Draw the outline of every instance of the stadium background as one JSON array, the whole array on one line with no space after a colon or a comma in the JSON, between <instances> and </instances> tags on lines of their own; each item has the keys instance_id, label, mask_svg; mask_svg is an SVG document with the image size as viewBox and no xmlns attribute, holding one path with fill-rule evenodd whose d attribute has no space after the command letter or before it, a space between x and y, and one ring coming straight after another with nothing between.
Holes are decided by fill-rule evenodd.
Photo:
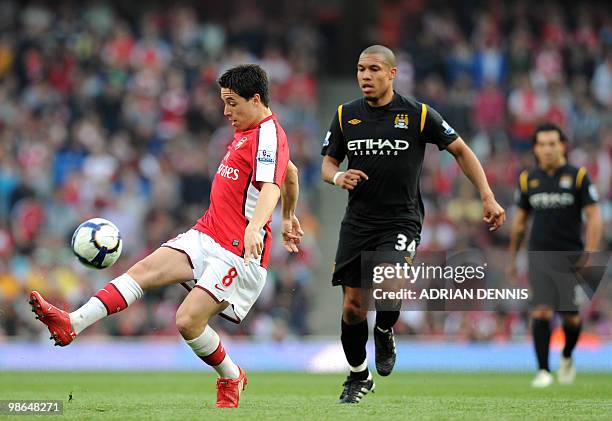
<instances>
[{"instance_id":1,"label":"stadium background","mask_svg":"<svg viewBox=\"0 0 612 421\"><path fill-rule=\"evenodd\" d=\"M106 282L165 241L192 225L207 206L211 180L231 130L224 119L215 79L223 70L241 62L258 62L270 73L273 107L288 134L293 162L300 168L301 194L298 213L306 234L300 255L288 256L276 240L267 285L247 320L239 326L217 320L214 327L228 340L234 359L254 368L336 370L344 363L339 341L340 290L331 288L328 280L346 195L319 181L320 144L336 106L358 95L353 69L360 49L379 42L397 51L399 72L395 90L415 96L438 109L479 155L499 201L513 217L512 199L519 170L533 165L529 135L539 121L554 120L570 133L570 163L587 167L599 190L604 218L604 247L611 245L612 115L612 14L604 2L466 2L367 0L258 1L205 1L169 5L163 2L0 2L0 343L0 368L105 368L96 355L117 355L116 368L193 368L201 366L180 341L174 325L174 314L185 292L179 285L152 292L125 312L92 327L68 350L54 349L26 304L27 291L38 289L53 302L74 309ZM526 312L404 312L395 330L411 341L400 344L398 368L489 369L517 368L533 369ZM478 197L449 154L433 151L426 156L421 186L427 213L420 250L506 249L510 223L491 235L483 225ZM82 220L97 215L117 223L124 238L123 256L113 268L97 272L82 268L67 247L72 231ZM585 308L585 334L577 355L579 367L611 371L612 301L609 291ZM457 357L450 366L439 366L439 357L450 352ZM271 362L265 356L280 352L285 356Z\"/></svg>"}]
</instances>

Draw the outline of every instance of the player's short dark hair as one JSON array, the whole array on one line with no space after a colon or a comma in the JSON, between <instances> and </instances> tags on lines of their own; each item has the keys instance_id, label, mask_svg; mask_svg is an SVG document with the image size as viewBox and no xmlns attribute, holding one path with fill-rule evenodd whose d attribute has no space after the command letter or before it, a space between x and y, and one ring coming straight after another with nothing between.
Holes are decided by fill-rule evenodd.
<instances>
[{"instance_id":1,"label":"player's short dark hair","mask_svg":"<svg viewBox=\"0 0 612 421\"><path fill-rule=\"evenodd\" d=\"M562 143L567 143L568 139L566 135L563 131L556 123L546 122L539 125L536 129L533 135L532 140L532 144L535 146L537 139L538 134L541 132L555 131L559 134L559 138Z\"/></svg>"},{"instance_id":2,"label":"player's short dark hair","mask_svg":"<svg viewBox=\"0 0 612 421\"><path fill-rule=\"evenodd\" d=\"M259 95L263 104L267 107L269 103L269 97L268 78L266 72L259 66L255 64L244 64L231 68L223 73L217 82L221 88L229 89L236 93L240 96L248 100L254 97L255 93Z\"/></svg>"},{"instance_id":3,"label":"player's short dark hair","mask_svg":"<svg viewBox=\"0 0 612 421\"><path fill-rule=\"evenodd\" d=\"M392 50L385 46L377 44L378 45L372 45L363 50L360 55L377 54L383 57L384 61L391 67L396 67L396 60L395 55Z\"/></svg>"}]
</instances>

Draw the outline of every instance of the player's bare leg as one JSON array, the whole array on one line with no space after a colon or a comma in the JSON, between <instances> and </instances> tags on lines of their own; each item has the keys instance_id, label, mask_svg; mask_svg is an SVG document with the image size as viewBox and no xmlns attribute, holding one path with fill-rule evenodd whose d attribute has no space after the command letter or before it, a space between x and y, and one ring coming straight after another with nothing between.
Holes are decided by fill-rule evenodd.
<instances>
[{"instance_id":1,"label":"player's bare leg","mask_svg":"<svg viewBox=\"0 0 612 421\"><path fill-rule=\"evenodd\" d=\"M208 324L211 317L221 312L228 306L227 302L218 302L203 289L196 287L188 294L176 313L176 325L183 338L201 360L215 369L219 376L217 380L217 407L238 407L241 393L247 385L247 379L245 373L240 367L236 365L226 353L218 335Z\"/></svg>"},{"instance_id":2,"label":"player's bare leg","mask_svg":"<svg viewBox=\"0 0 612 421\"><path fill-rule=\"evenodd\" d=\"M549 350L551 330L550 324L554 314L552 309L544 307L540 307L533 310L531 314L532 318L532 330L534 345L538 362L538 371L535 377L532 381L532 386L538 388L544 388L550 386L554 380L550 373L549 364Z\"/></svg>"},{"instance_id":3,"label":"player's bare leg","mask_svg":"<svg viewBox=\"0 0 612 421\"><path fill-rule=\"evenodd\" d=\"M374 391L375 385L367 366L366 347L368 336L367 312L368 308L368 290L360 288L343 287L343 307L341 341L350 369L350 373L343 385L343 390L337 403L359 403L362 397L370 391Z\"/></svg>"},{"instance_id":4,"label":"player's bare leg","mask_svg":"<svg viewBox=\"0 0 612 421\"><path fill-rule=\"evenodd\" d=\"M38 319L47 326L56 345L67 346L79 333L92 324L109 315L123 310L142 297L144 290L177 283L192 279L193 273L187 255L182 252L166 247L161 247L134 265L125 273L109 282L86 303L74 312L69 313L54 306L46 301L36 290L30 294L30 304Z\"/></svg>"},{"instance_id":5,"label":"player's bare leg","mask_svg":"<svg viewBox=\"0 0 612 421\"><path fill-rule=\"evenodd\" d=\"M574 349L578 341L582 327L581 318L578 312L563 312L563 328L565 336L565 345L562 351L560 362L559 370L557 374L557 378L560 384L570 385L574 382L576 374L576 370L572 355Z\"/></svg>"}]
</instances>

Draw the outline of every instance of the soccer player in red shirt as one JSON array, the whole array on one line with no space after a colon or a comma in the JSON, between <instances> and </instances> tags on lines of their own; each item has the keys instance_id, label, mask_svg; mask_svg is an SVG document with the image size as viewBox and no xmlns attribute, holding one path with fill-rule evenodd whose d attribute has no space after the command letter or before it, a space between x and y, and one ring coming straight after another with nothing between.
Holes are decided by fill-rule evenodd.
<instances>
[{"instance_id":1,"label":"soccer player in red shirt","mask_svg":"<svg viewBox=\"0 0 612 421\"><path fill-rule=\"evenodd\" d=\"M244 318L259 295L265 283L272 237L270 227L271 214L282 195L282 230L284 247L290 252L297 252L302 232L295 211L298 195L297 168L290 162L286 135L269 106L268 79L264 70L256 65L240 65L225 72L218 81L225 114L235 129L234 137L218 168L212 184L210 207L190 230L169 241L106 285L78 310L68 313L50 304L35 290L29 295L32 309L49 330L56 345L66 346L84 329L102 318L125 309L142 296L144 290L193 280L197 282L181 304L176 315L176 325L181 335L197 356L218 371L216 407L237 407L241 393L247 382L244 371L232 361L225 351L217 333L207 323L216 314L238 323Z\"/></svg>"}]
</instances>

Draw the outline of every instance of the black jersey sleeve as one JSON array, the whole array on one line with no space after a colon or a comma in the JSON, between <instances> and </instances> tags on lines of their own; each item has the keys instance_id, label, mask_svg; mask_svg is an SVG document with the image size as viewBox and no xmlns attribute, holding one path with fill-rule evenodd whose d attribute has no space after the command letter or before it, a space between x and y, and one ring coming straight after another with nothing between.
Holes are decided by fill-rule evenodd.
<instances>
[{"instance_id":1,"label":"black jersey sleeve","mask_svg":"<svg viewBox=\"0 0 612 421\"><path fill-rule=\"evenodd\" d=\"M323 141L322 146L321 155L325 156L328 155L336 159L341 162L343 161L347 153L346 144L342 130L341 121L342 106L340 106L333 119Z\"/></svg>"},{"instance_id":2,"label":"black jersey sleeve","mask_svg":"<svg viewBox=\"0 0 612 421\"><path fill-rule=\"evenodd\" d=\"M528 171L527 170L520 172L516 194L516 205L520 208L527 212L530 212L531 206L529 202L528 189Z\"/></svg>"},{"instance_id":3,"label":"black jersey sleeve","mask_svg":"<svg viewBox=\"0 0 612 421\"><path fill-rule=\"evenodd\" d=\"M445 149L455 140L459 137L455 131L442 117L435 109L422 103L421 117L423 120L421 134L426 142L434 144L441 150Z\"/></svg>"},{"instance_id":4,"label":"black jersey sleeve","mask_svg":"<svg viewBox=\"0 0 612 421\"><path fill-rule=\"evenodd\" d=\"M576 184L576 189L578 198L582 207L586 206L590 204L598 202L598 193L595 185L591 181L589 177L585 168L581 167L578 172L575 180Z\"/></svg>"}]
</instances>

